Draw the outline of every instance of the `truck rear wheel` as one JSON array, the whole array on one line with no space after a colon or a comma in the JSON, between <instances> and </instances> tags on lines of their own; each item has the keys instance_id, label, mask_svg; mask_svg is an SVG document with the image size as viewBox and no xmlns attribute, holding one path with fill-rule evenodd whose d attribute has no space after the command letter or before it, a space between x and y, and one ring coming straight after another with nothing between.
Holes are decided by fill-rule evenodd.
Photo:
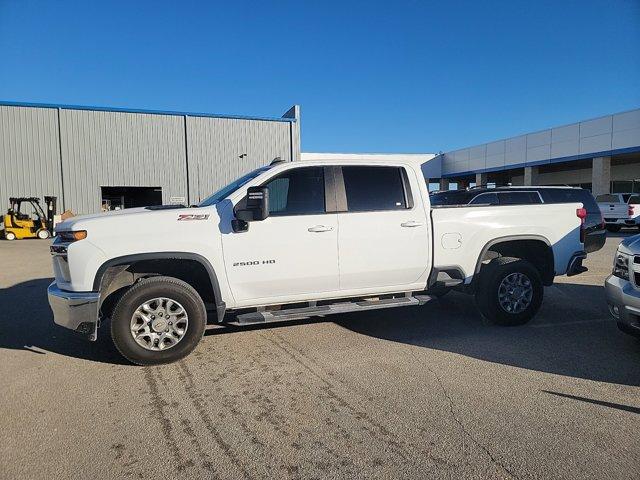
<instances>
[{"instance_id":1,"label":"truck rear wheel","mask_svg":"<svg viewBox=\"0 0 640 480\"><path fill-rule=\"evenodd\" d=\"M481 314L490 321L498 325L509 326L521 325L526 323L535 316L542 303L544 289L539 273L531 263L525 260L512 257L499 257L484 265L479 274L479 283L475 295L476 303Z\"/></svg>"},{"instance_id":2,"label":"truck rear wheel","mask_svg":"<svg viewBox=\"0 0 640 480\"><path fill-rule=\"evenodd\" d=\"M111 320L111 336L118 351L131 362L138 365L152 365L170 363L185 357L194 350L204 333L206 322L206 311L202 300L194 288L182 280L171 277L159 276L144 279L135 284L124 293L114 308Z\"/></svg>"}]
</instances>

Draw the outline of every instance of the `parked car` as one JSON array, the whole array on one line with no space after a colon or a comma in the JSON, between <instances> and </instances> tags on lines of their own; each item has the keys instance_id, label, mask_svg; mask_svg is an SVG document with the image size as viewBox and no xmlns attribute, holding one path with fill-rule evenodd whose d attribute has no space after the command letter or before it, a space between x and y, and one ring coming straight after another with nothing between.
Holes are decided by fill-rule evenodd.
<instances>
[{"instance_id":1,"label":"parked car","mask_svg":"<svg viewBox=\"0 0 640 480\"><path fill-rule=\"evenodd\" d=\"M596 200L605 220L606 227L609 231L614 232L620 231L622 227L640 227L640 195L631 193L615 193L613 194L607 194L599 195Z\"/></svg>"},{"instance_id":2,"label":"parked car","mask_svg":"<svg viewBox=\"0 0 640 480\"><path fill-rule=\"evenodd\" d=\"M605 289L607 302L612 316L616 319L618 328L625 333L640 337L640 234L624 239L620 244L615 254L612 273L605 281Z\"/></svg>"},{"instance_id":3,"label":"parked car","mask_svg":"<svg viewBox=\"0 0 640 480\"><path fill-rule=\"evenodd\" d=\"M474 187L470 189L434 192L430 196L432 207L448 206L475 205L489 206L494 205L522 205L546 203L558 204L563 203L582 203L587 213L584 223L584 247L586 252L591 253L603 248L606 238L606 233L603 216L592 194L587 190L578 187L560 186L507 186L494 188L482 187Z\"/></svg>"},{"instance_id":4,"label":"parked car","mask_svg":"<svg viewBox=\"0 0 640 480\"><path fill-rule=\"evenodd\" d=\"M55 323L87 335L90 340L96 340L98 327L110 318L110 334L118 350L133 363L145 365L173 362L192 352L204 334L208 309L215 320L240 326L376 309L420 305L432 299L431 289L456 288L474 296L481 315L500 325L520 325L530 320L541 306L545 285L551 285L557 275L574 275L584 271L584 220L587 215L582 203L481 206L432 209L420 165L402 162L300 161L273 164L253 171L201 202L197 207L172 206L137 208L69 219L58 226L58 236L51 247L55 280L47 289Z\"/></svg>"}]
</instances>

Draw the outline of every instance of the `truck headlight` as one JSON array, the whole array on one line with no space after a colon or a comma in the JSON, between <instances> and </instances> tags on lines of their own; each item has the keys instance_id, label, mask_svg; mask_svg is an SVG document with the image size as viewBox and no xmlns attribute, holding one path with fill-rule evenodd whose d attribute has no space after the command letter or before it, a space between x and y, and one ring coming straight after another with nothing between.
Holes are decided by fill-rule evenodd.
<instances>
[{"instance_id":1,"label":"truck headlight","mask_svg":"<svg viewBox=\"0 0 640 480\"><path fill-rule=\"evenodd\" d=\"M629 280L629 266L630 256L625 254L618 251L615 255L613 269L612 274L615 276L625 280Z\"/></svg>"},{"instance_id":2,"label":"truck headlight","mask_svg":"<svg viewBox=\"0 0 640 480\"><path fill-rule=\"evenodd\" d=\"M57 232L57 236L61 242L69 243L85 239L87 236L87 230L78 230L76 231L61 231Z\"/></svg>"}]
</instances>

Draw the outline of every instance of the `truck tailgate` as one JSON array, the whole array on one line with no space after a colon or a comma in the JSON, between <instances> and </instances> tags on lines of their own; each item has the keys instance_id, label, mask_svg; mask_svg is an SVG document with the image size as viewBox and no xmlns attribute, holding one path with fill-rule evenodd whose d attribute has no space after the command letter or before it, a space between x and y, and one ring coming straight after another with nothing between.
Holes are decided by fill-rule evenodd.
<instances>
[{"instance_id":1,"label":"truck tailgate","mask_svg":"<svg viewBox=\"0 0 640 480\"><path fill-rule=\"evenodd\" d=\"M621 219L628 219L628 205L625 203L597 203L606 221Z\"/></svg>"}]
</instances>

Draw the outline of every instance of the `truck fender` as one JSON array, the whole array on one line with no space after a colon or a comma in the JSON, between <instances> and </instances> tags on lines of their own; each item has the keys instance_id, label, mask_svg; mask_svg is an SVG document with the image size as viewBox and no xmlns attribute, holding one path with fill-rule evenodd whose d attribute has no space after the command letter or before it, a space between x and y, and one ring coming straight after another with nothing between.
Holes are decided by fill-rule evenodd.
<instances>
[{"instance_id":1,"label":"truck fender","mask_svg":"<svg viewBox=\"0 0 640 480\"><path fill-rule=\"evenodd\" d=\"M498 244L513 241L531 240L543 242L551 250L551 267L553 267L554 253L551 244L547 238L541 235L510 235L508 236L499 237L491 240L485 244L480 253L476 262L476 266L474 272L474 279L476 278L482 266L483 259L489 250L494 246ZM543 279L547 285L549 281L548 279ZM556 272L552 272L554 277Z\"/></svg>"},{"instance_id":2,"label":"truck fender","mask_svg":"<svg viewBox=\"0 0 640 480\"><path fill-rule=\"evenodd\" d=\"M222 298L219 281L215 271L210 262L203 256L195 253L185 252L154 252L152 253L143 253L121 256L110 259L103 263L98 269L94 278L93 286L93 290L97 292L101 291L102 282L106 272L109 268L118 266L129 265L138 261L151 260L165 260L169 259L182 260L189 260L198 262L203 266L208 274L213 290L215 298L216 310L218 321L222 321L226 310L226 305Z\"/></svg>"}]
</instances>

